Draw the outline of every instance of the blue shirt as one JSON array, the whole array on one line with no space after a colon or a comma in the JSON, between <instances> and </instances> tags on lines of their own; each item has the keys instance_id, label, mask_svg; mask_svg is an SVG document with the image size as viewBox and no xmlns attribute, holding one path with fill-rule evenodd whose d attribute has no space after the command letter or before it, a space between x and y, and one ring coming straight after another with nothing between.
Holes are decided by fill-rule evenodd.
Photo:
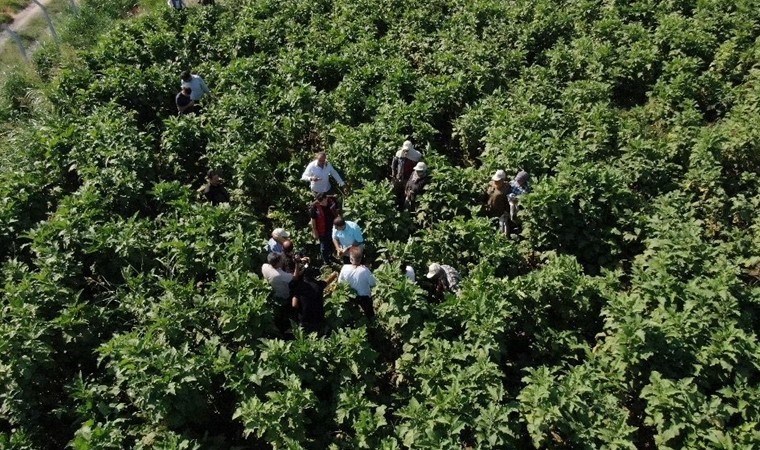
<instances>
[{"instance_id":1,"label":"blue shirt","mask_svg":"<svg viewBox=\"0 0 760 450\"><path fill-rule=\"evenodd\" d=\"M339 245L342 247L349 247L356 243L361 245L364 241L361 229L355 222L349 221L345 221L345 227L343 230L339 230L333 225L332 238L338 241Z\"/></svg>"},{"instance_id":2,"label":"blue shirt","mask_svg":"<svg viewBox=\"0 0 760 450\"><path fill-rule=\"evenodd\" d=\"M281 243L280 243L273 238L270 238L270 239L267 244L266 247L267 252L272 253L284 253L284 249Z\"/></svg>"},{"instance_id":3,"label":"blue shirt","mask_svg":"<svg viewBox=\"0 0 760 450\"><path fill-rule=\"evenodd\" d=\"M514 197L522 195L530 192L530 185L526 182L522 187L514 180L510 182L510 189L511 191L509 195L510 197Z\"/></svg>"}]
</instances>

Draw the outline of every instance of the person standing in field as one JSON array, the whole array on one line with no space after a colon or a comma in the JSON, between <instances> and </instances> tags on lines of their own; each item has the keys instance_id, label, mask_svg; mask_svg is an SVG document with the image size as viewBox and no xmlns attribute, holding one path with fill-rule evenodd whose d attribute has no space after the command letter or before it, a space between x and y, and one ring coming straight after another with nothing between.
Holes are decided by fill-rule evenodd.
<instances>
[{"instance_id":1,"label":"person standing in field","mask_svg":"<svg viewBox=\"0 0 760 450\"><path fill-rule=\"evenodd\" d=\"M504 234L508 234L509 218L508 196L512 191L506 181L507 176L505 170L497 170L492 177L487 189L488 198L486 208L489 217L497 217L499 222L499 231Z\"/></svg>"},{"instance_id":2,"label":"person standing in field","mask_svg":"<svg viewBox=\"0 0 760 450\"><path fill-rule=\"evenodd\" d=\"M324 307L324 292L327 286L339 276L334 272L329 276L327 280L320 280L316 278L316 270L312 268L301 268L301 263L298 261L293 279L289 284L291 295L291 306L296 313L298 323L304 331L308 333L315 332L321 335L324 331L325 326Z\"/></svg>"},{"instance_id":3,"label":"person standing in field","mask_svg":"<svg viewBox=\"0 0 760 450\"><path fill-rule=\"evenodd\" d=\"M396 197L397 207L402 210L404 203L404 192L407 181L413 173L415 164L419 162L422 158L422 154L414 148L412 142L407 140L393 157L391 165L391 176L393 184L393 189Z\"/></svg>"},{"instance_id":4,"label":"person standing in field","mask_svg":"<svg viewBox=\"0 0 760 450\"><path fill-rule=\"evenodd\" d=\"M219 176L218 173L213 170L209 170L207 174L207 183L202 186L197 191L206 198L213 205L217 205L221 203L230 203L230 196L226 188L222 185L222 181Z\"/></svg>"},{"instance_id":5,"label":"person standing in field","mask_svg":"<svg viewBox=\"0 0 760 450\"><path fill-rule=\"evenodd\" d=\"M301 180L309 182L311 190L315 195L321 193L329 193L332 188L329 178L332 176L341 188L346 184L331 164L327 160L325 152L318 152L314 160L308 164L302 175Z\"/></svg>"},{"instance_id":6,"label":"person standing in field","mask_svg":"<svg viewBox=\"0 0 760 450\"><path fill-rule=\"evenodd\" d=\"M211 93L203 78L196 74L191 74L190 71L183 71L180 77L181 79L181 88L188 87L192 90L191 97L192 100L197 103L202 99L204 95Z\"/></svg>"},{"instance_id":7,"label":"person standing in field","mask_svg":"<svg viewBox=\"0 0 760 450\"><path fill-rule=\"evenodd\" d=\"M350 263L343 266L339 274L338 279L338 283L347 283L356 293L354 300L360 307L368 319L371 320L375 317L371 293L372 288L376 286L377 282L371 271L367 267L362 264L362 250L359 248L352 248L349 253L349 257Z\"/></svg>"},{"instance_id":8,"label":"person standing in field","mask_svg":"<svg viewBox=\"0 0 760 450\"><path fill-rule=\"evenodd\" d=\"M530 192L531 189L529 183L529 175L525 170L521 170L510 183L510 193L508 194L509 210L510 222L517 222L517 213L520 208L519 203L519 197ZM509 234L508 229L506 234Z\"/></svg>"},{"instance_id":9,"label":"person standing in field","mask_svg":"<svg viewBox=\"0 0 760 450\"><path fill-rule=\"evenodd\" d=\"M192 91L190 87L183 87L180 92L176 95L175 99L175 103L178 111L178 115L185 115L194 112L194 108L195 104L191 97Z\"/></svg>"},{"instance_id":10,"label":"person standing in field","mask_svg":"<svg viewBox=\"0 0 760 450\"><path fill-rule=\"evenodd\" d=\"M167 2L168 6L174 9L179 10L185 8L185 5L183 0L167 0Z\"/></svg>"},{"instance_id":11,"label":"person standing in field","mask_svg":"<svg viewBox=\"0 0 760 450\"><path fill-rule=\"evenodd\" d=\"M332 240L332 228L334 219L339 215L338 205L334 197L330 196L323 192L315 194L315 200L309 209L310 223L313 237L319 241L320 249L320 253L324 264L328 264L333 261L334 244Z\"/></svg>"},{"instance_id":12,"label":"person standing in field","mask_svg":"<svg viewBox=\"0 0 760 450\"><path fill-rule=\"evenodd\" d=\"M416 199L424 190L425 186L429 180L429 176L427 173L427 165L423 162L418 162L414 167L414 172L408 180L405 187L405 196L404 205L406 210L411 211L415 208Z\"/></svg>"}]
</instances>

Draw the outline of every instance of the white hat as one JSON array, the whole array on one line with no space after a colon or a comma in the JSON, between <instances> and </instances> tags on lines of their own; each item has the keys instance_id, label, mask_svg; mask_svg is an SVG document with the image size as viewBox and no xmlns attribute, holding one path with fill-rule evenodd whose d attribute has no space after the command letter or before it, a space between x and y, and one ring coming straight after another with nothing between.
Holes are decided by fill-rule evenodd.
<instances>
[{"instance_id":1,"label":"white hat","mask_svg":"<svg viewBox=\"0 0 760 450\"><path fill-rule=\"evenodd\" d=\"M407 150L407 151L414 148L412 142L408 140L406 142L405 140L402 146L402 150Z\"/></svg>"},{"instance_id":2,"label":"white hat","mask_svg":"<svg viewBox=\"0 0 760 450\"><path fill-rule=\"evenodd\" d=\"M418 171L426 171L427 169L427 165L423 162L419 162L414 166L413 170Z\"/></svg>"},{"instance_id":3,"label":"white hat","mask_svg":"<svg viewBox=\"0 0 760 450\"><path fill-rule=\"evenodd\" d=\"M508 177L507 176L505 171L500 169L496 171L492 178L493 181L499 181L504 180Z\"/></svg>"},{"instance_id":4,"label":"white hat","mask_svg":"<svg viewBox=\"0 0 760 450\"><path fill-rule=\"evenodd\" d=\"M427 278L433 278L436 276L443 270L440 264L436 263L432 263L429 267L427 275L426 273Z\"/></svg>"},{"instance_id":5,"label":"white hat","mask_svg":"<svg viewBox=\"0 0 760 450\"><path fill-rule=\"evenodd\" d=\"M286 239L290 236L288 232L282 228L276 228L272 233L272 237L275 238L282 238Z\"/></svg>"}]
</instances>

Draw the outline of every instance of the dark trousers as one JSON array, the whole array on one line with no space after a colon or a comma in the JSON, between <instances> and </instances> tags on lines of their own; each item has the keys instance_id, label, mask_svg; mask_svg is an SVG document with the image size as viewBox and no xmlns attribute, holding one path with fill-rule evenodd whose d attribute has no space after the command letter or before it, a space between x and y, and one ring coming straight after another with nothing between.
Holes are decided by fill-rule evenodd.
<instances>
[{"instance_id":1,"label":"dark trousers","mask_svg":"<svg viewBox=\"0 0 760 450\"><path fill-rule=\"evenodd\" d=\"M330 234L319 237L320 253L324 264L330 264L333 260L333 255L335 251L334 245Z\"/></svg>"},{"instance_id":2,"label":"dark trousers","mask_svg":"<svg viewBox=\"0 0 760 450\"><path fill-rule=\"evenodd\" d=\"M357 296L354 300L359 306L362 310L366 317L370 320L374 319L375 315L374 309L372 300L370 296Z\"/></svg>"}]
</instances>

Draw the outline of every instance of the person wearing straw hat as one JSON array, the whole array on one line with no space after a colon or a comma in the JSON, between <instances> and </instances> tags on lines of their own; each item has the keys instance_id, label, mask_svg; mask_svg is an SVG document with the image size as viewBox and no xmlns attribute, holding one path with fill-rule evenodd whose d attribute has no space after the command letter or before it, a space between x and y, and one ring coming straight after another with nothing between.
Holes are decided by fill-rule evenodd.
<instances>
[{"instance_id":1,"label":"person wearing straw hat","mask_svg":"<svg viewBox=\"0 0 760 450\"><path fill-rule=\"evenodd\" d=\"M486 208L489 217L498 217L499 223L499 231L504 234L508 234L508 223L509 219L508 212L508 195L512 192L506 181L507 176L505 170L497 170L492 177L487 189L488 198Z\"/></svg>"},{"instance_id":2,"label":"person wearing straw hat","mask_svg":"<svg viewBox=\"0 0 760 450\"><path fill-rule=\"evenodd\" d=\"M437 263L432 263L429 266L426 276L435 286L435 294L441 294L447 292L451 292L457 294L459 293L459 283L461 278L459 272L450 266Z\"/></svg>"},{"instance_id":3,"label":"person wearing straw hat","mask_svg":"<svg viewBox=\"0 0 760 450\"><path fill-rule=\"evenodd\" d=\"M414 171L407 182L405 188L405 209L412 211L415 206L415 201L418 195L422 194L425 186L430 178L427 172L427 165L423 162L418 162L414 167Z\"/></svg>"},{"instance_id":4,"label":"person wearing straw hat","mask_svg":"<svg viewBox=\"0 0 760 450\"><path fill-rule=\"evenodd\" d=\"M283 244L290 236L288 232L282 228L277 228L271 233L271 238L268 242L266 248L267 252L272 253L277 253L281 254L284 253L284 249Z\"/></svg>"}]
</instances>

